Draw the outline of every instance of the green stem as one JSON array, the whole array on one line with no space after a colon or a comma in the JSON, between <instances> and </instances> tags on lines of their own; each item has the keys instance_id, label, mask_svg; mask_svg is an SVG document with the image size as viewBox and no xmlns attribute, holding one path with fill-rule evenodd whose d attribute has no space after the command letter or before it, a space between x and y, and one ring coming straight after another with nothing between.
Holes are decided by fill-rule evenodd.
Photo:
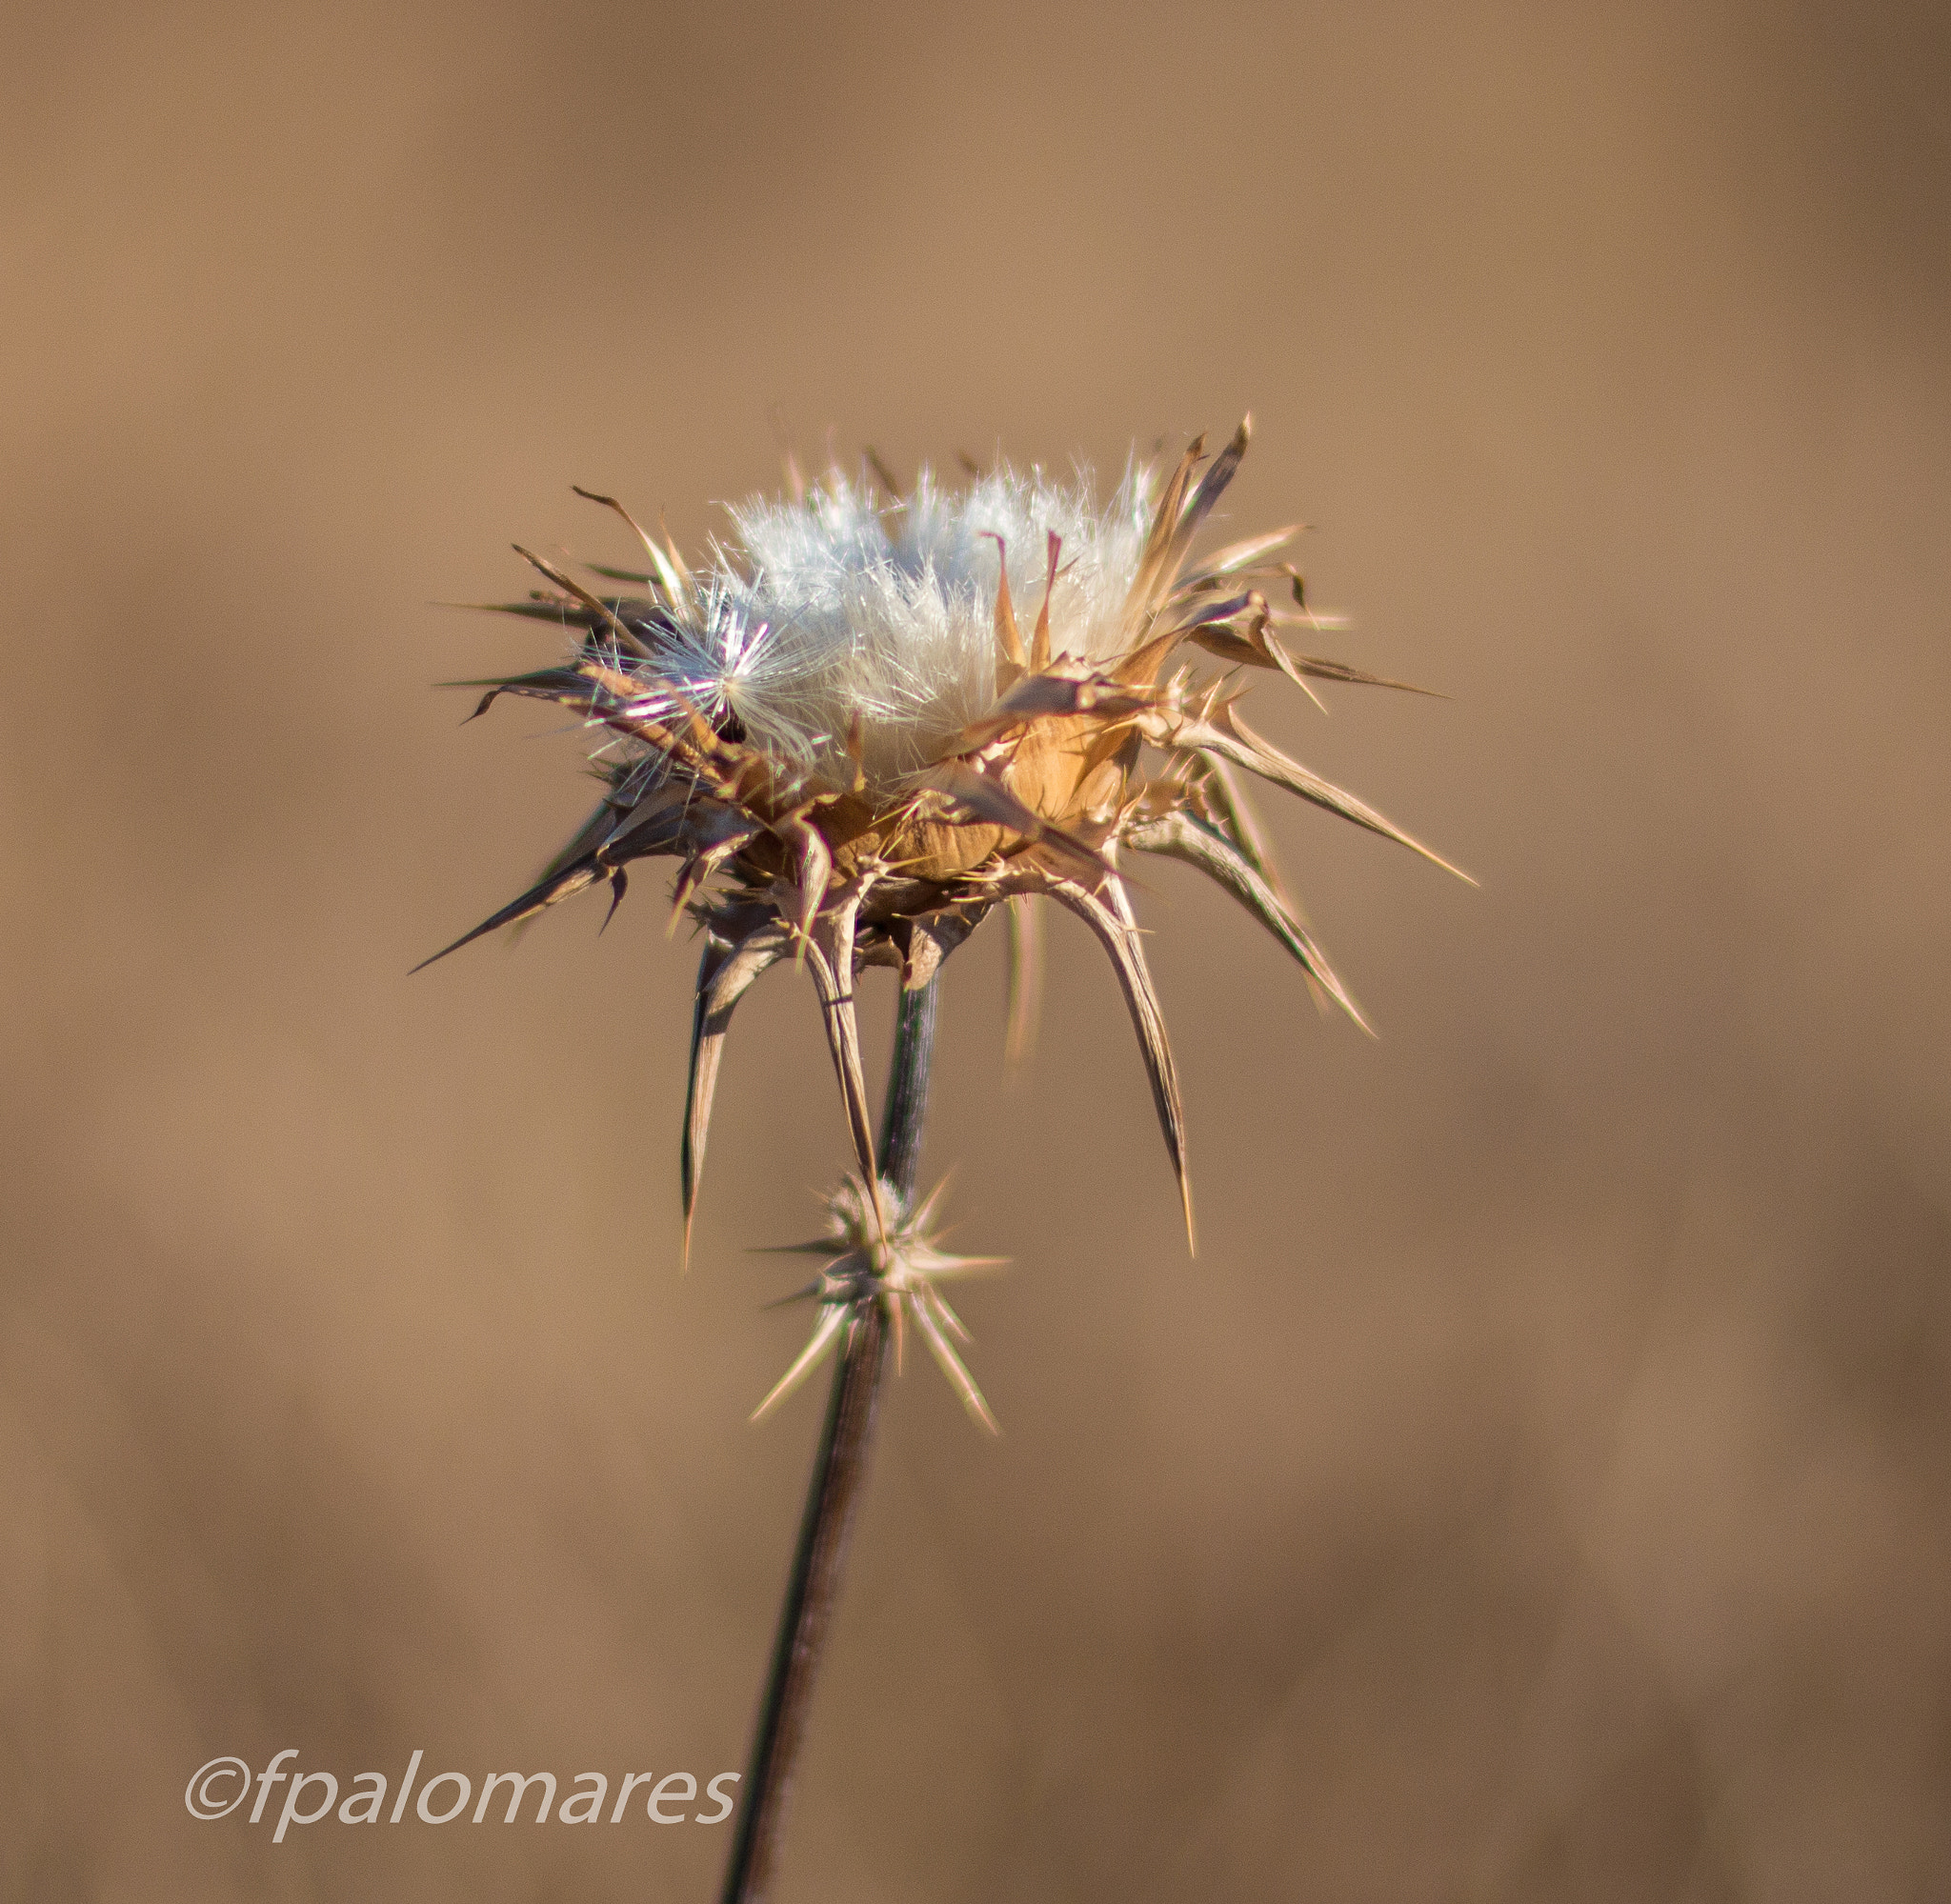
<instances>
[{"instance_id":1,"label":"green stem","mask_svg":"<svg viewBox=\"0 0 1951 1904\"><path fill-rule=\"evenodd\" d=\"M887 1360L888 1323L878 1300L856 1304L845 1328L735 1822L734 1842L721 1904L759 1904L772 1876L794 1762L802 1737L813 1686L836 1601L852 1518L865 1476ZM937 978L915 990L902 990L878 1151L877 1172L908 1203L913 1197L927 1104L936 1013Z\"/></svg>"}]
</instances>

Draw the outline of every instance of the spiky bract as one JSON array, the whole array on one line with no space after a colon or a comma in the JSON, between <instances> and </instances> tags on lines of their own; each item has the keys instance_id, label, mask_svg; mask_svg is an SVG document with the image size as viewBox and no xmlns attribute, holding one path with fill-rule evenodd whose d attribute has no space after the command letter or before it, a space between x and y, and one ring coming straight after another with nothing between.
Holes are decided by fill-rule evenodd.
<instances>
[{"instance_id":1,"label":"spiky bract","mask_svg":"<svg viewBox=\"0 0 1951 1904\"><path fill-rule=\"evenodd\" d=\"M815 1300L819 1317L807 1345L754 1413L754 1421L765 1415L803 1382L867 1304L879 1304L893 1325L897 1357L911 1318L970 1414L994 1433L998 1425L955 1347L972 1338L937 1285L1002 1266L1004 1258L955 1256L939 1249L933 1219L947 1180L911 1210L897 1189L884 1181L875 1186L850 1173L826 1200L827 1236L787 1249L827 1258L818 1279L785 1301Z\"/></svg>"}]
</instances>

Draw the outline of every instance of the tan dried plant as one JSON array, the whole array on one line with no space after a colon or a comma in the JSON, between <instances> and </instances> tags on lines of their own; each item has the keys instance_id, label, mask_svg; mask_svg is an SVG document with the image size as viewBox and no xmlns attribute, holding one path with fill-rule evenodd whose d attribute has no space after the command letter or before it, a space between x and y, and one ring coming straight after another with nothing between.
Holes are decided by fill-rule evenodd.
<instances>
[{"instance_id":1,"label":"tan dried plant","mask_svg":"<svg viewBox=\"0 0 1951 1904\"><path fill-rule=\"evenodd\" d=\"M607 497L647 551L647 569L593 568L594 587L523 549L551 586L505 608L573 631L573 649L556 666L487 683L477 713L505 692L566 704L595 732L603 798L537 883L455 946L607 881L617 904L634 860L665 855L677 861L673 924L688 914L702 934L681 1156L686 1256L716 1078L734 1009L758 975L791 959L815 982L857 1168L827 1200L819 1275L794 1298L817 1305L812 1338L756 1412L765 1413L832 1351L838 1357L759 1713L724 1883L724 1904L759 1904L775 1865L791 1777L838 1586L888 1357L913 1324L976 1420L996 1424L955 1346L968 1337L939 1285L994 1263L946 1253L915 1183L941 961L999 904L1011 921L1011 1055L1028 1044L1037 987L1040 901L1078 914L1109 954L1133 1020L1193 1238L1183 1117L1175 1066L1120 863L1127 849L1189 862L1243 905L1299 963L1313 991L1365 1022L1281 885L1242 792L1242 774L1264 780L1447 865L1386 818L1263 740L1237 711L1249 672L1399 687L1290 644L1322 626L1284 551L1297 525L1194 553L1249 444L1245 421L1217 458L1196 440L1168 471L1136 460L1111 497L1002 468L952 489L924 474L905 495L870 453L878 488L835 473L810 490L788 462L788 495L733 509L734 534L694 568ZM902 986L878 1151L867 1096L854 999L860 968L893 966Z\"/></svg>"},{"instance_id":2,"label":"tan dried plant","mask_svg":"<svg viewBox=\"0 0 1951 1904\"><path fill-rule=\"evenodd\" d=\"M489 683L476 713L506 692L563 703L599 732L600 804L537 883L446 951L607 881L619 901L632 861L660 855L677 861L674 906L702 931L681 1160L687 1255L719 1057L735 1005L761 972L787 959L804 967L816 989L873 1228L889 1233L855 1023L855 976L863 965L894 966L913 989L1000 902L1012 917L1012 1049L1026 1043L1039 939L1032 908L1050 899L1082 918L1111 959L1133 1021L1193 1238L1183 1113L1172 1052L1119 862L1126 849L1190 863L1247 909L1300 964L1312 988L1367 1024L1281 885L1241 790L1243 772L1449 866L1428 847L1261 738L1238 712L1248 671L1277 672L1313 696L1310 680L1404 687L1294 647L1294 631L1323 628L1285 551L1299 525L1253 535L1194 559L1195 544L1245 455L1250 418L1216 458L1197 439L1168 471L1136 460L1107 505L1089 490L1002 468L952 490L924 475L907 495L832 475L810 490L788 463L788 495L734 509L734 537L696 568L603 495L643 543L648 569L592 571L640 594L586 586L556 563L516 547L552 586L504 609L573 630L575 647L558 665ZM1036 599L1026 636L1016 604Z\"/></svg>"}]
</instances>

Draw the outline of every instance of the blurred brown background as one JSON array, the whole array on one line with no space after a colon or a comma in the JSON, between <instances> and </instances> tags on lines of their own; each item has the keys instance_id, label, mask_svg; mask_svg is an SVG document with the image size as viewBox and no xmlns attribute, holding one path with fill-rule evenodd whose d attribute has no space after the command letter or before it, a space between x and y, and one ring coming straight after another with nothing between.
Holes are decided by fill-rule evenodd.
<instances>
[{"instance_id":1,"label":"blurred brown background","mask_svg":"<svg viewBox=\"0 0 1951 1904\"><path fill-rule=\"evenodd\" d=\"M777 468L767 414L911 469L963 449L1061 463L1257 415L1258 444L1231 500L1237 531L1305 514L1313 592L1358 618L1337 651L1454 700L1257 692L1256 720L1479 873L1478 893L1323 815L1266 801L1289 870L1382 1038L1317 1020L1282 955L1210 888L1164 869L1143 902L1187 1086L1203 1251L1184 1260L1170 1179L1110 971L1061 920L1038 1060L1004 1088L999 928L951 966L928 1174L956 1163L960 1243L1016 1258L965 1305L1004 1439L987 1443L925 1363L895 1388L791 1822L783 1899L1912 1900L1951 1895L1951 1158L1948 1154L1951 24L1941 8L991 6L14 9L0 83L0 535L7 573L4 1309L0 1309L0 1892L22 1898L700 1899L714 1894L723 1829L266 1826L191 1821L184 1781L217 1753L333 1770L714 1771L740 1766L819 1408L745 1425L805 1320L758 1311L794 1272L745 1248L799 1237L843 1151L810 992L775 975L748 1003L732 1046L693 1273L676 1273L675 1151L692 949L666 939L654 878L598 940L598 898L409 980L408 967L516 891L581 812L577 740L533 708L467 728L432 681L545 658L548 632L431 607L526 588L510 538L614 561L625 550L572 480L627 496L694 543Z\"/></svg>"}]
</instances>

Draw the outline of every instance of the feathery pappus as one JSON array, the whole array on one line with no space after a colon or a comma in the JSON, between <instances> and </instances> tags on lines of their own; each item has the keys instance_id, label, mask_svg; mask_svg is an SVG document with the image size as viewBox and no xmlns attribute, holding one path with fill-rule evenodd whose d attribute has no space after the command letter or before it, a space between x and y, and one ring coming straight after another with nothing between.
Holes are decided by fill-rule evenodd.
<instances>
[{"instance_id":1,"label":"feathery pappus","mask_svg":"<svg viewBox=\"0 0 1951 1904\"><path fill-rule=\"evenodd\" d=\"M506 692L564 704L600 734L601 802L536 884L446 951L607 881L617 903L634 860L664 855L677 862L674 904L702 932L680 1169L687 1255L719 1060L735 1005L757 977L781 961L802 965L817 991L860 1178L849 1237L867 1220L883 1240L913 1228L879 1182L854 1007L857 970L887 965L914 989L999 904L1012 924L1012 1046L1022 1046L1035 976L1037 902L1050 900L1082 918L1111 959L1134 1025L1192 1235L1184 1124L1173 1056L1118 862L1127 850L1190 863L1248 910L1300 965L1311 986L1366 1023L1279 883L1243 793L1242 774L1259 778L1458 871L1373 809L1274 748L1240 718L1244 671L1274 671L1313 695L1310 680L1403 687L1296 649L1297 631L1318 630L1297 570L1280 556L1298 526L1255 535L1196 557L1195 544L1247 451L1246 420L1216 457L1197 439L1170 469L1136 460L1111 496L1002 467L953 488L924 474L905 495L839 474L808 488L789 462L787 494L734 507L731 536L695 567L611 498L592 495L637 532L648 567L593 569L594 586L516 545L551 586L505 609L572 630L573 648L553 667L487 683L477 714Z\"/></svg>"}]
</instances>

